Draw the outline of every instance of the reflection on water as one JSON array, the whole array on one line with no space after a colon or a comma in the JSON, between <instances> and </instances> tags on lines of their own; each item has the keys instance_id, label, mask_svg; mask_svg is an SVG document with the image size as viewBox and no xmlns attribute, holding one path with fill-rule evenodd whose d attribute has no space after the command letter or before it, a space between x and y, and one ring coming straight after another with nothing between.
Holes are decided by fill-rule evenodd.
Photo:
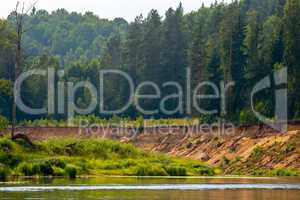
<instances>
[{"instance_id":1,"label":"reflection on water","mask_svg":"<svg viewBox=\"0 0 300 200\"><path fill-rule=\"evenodd\" d=\"M97 178L91 178L71 180L61 179L53 179L21 180L22 182L18 184L9 183L0 185L0 199L92 199L108 199L112 200L117 199L163 199L161 200L176 199L190 200L203 199L208 200L212 199L216 200L231 199L260 200L264 199L268 200L300 200L300 179L288 178L210 178L174 178L170 179L166 178L135 178L99 177Z\"/></svg>"}]
</instances>

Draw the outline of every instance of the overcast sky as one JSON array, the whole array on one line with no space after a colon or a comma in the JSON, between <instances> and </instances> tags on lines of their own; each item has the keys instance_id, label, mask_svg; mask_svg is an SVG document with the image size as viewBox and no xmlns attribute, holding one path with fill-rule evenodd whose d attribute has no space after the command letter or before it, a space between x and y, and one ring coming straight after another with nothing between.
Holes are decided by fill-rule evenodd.
<instances>
[{"instance_id":1,"label":"overcast sky","mask_svg":"<svg viewBox=\"0 0 300 200\"><path fill-rule=\"evenodd\" d=\"M141 14L146 15L152 7L158 10L162 16L169 7L177 7L180 1L181 1L186 12L196 10L204 3L208 5L216 0L39 0L37 5L37 9L44 9L50 11L55 10L59 8L64 8L69 11L75 11L83 13L87 11L91 11L98 15L99 17L113 19L117 17L122 17L129 21L132 21L136 15ZM0 13L0 18L6 18L9 13L15 8L16 3L18 0L1 0ZM35 0L19 0L25 3L25 5L30 5L30 2L35 2Z\"/></svg>"}]
</instances>

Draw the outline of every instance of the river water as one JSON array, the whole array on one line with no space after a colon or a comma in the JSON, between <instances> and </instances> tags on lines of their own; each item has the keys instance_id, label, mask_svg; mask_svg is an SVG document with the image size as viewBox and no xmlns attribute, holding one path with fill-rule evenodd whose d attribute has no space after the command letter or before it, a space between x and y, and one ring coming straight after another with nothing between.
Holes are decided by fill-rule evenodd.
<instances>
[{"instance_id":1,"label":"river water","mask_svg":"<svg viewBox=\"0 0 300 200\"><path fill-rule=\"evenodd\" d=\"M23 179L16 182L0 183L0 199L70 199L74 200L77 199L81 200L90 199L116 200L129 199L156 200L156 199L167 200L179 199L186 200L223 200L231 199L258 200L300 200L300 178L220 178L216 177L210 178L147 178L122 177L97 177L93 178L82 178L73 180L63 179Z\"/></svg>"}]
</instances>

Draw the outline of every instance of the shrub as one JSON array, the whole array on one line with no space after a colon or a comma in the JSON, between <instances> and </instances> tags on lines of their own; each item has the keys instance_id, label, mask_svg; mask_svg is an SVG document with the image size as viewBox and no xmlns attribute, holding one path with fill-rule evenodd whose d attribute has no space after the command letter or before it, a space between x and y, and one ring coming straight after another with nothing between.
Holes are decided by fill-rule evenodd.
<instances>
[{"instance_id":1,"label":"shrub","mask_svg":"<svg viewBox=\"0 0 300 200\"><path fill-rule=\"evenodd\" d=\"M241 125L249 125L257 123L257 120L252 110L248 109L245 109L241 111L240 114L239 120Z\"/></svg>"},{"instance_id":2,"label":"shrub","mask_svg":"<svg viewBox=\"0 0 300 200\"><path fill-rule=\"evenodd\" d=\"M168 176L168 173L161 167L156 165L156 166L145 165L141 165L137 167L136 175L139 176Z\"/></svg>"},{"instance_id":3,"label":"shrub","mask_svg":"<svg viewBox=\"0 0 300 200\"><path fill-rule=\"evenodd\" d=\"M222 174L222 170L218 168L216 168L213 170L215 175L219 175Z\"/></svg>"},{"instance_id":4,"label":"shrub","mask_svg":"<svg viewBox=\"0 0 300 200\"><path fill-rule=\"evenodd\" d=\"M287 144L286 151L288 153L294 151L296 148L296 144L292 142L290 142Z\"/></svg>"},{"instance_id":5,"label":"shrub","mask_svg":"<svg viewBox=\"0 0 300 200\"><path fill-rule=\"evenodd\" d=\"M257 124L258 120L251 108L244 108L240 113L239 120L241 125L250 125ZM260 113L265 113L266 111L265 105L261 102L260 102L255 105L255 110Z\"/></svg>"},{"instance_id":6,"label":"shrub","mask_svg":"<svg viewBox=\"0 0 300 200\"><path fill-rule=\"evenodd\" d=\"M32 166L32 173L35 175L37 175L41 173L40 166L40 164L34 163Z\"/></svg>"},{"instance_id":7,"label":"shrub","mask_svg":"<svg viewBox=\"0 0 300 200\"><path fill-rule=\"evenodd\" d=\"M65 173L64 169L57 167L54 166L53 169L53 175L58 176L64 176L65 174Z\"/></svg>"},{"instance_id":8,"label":"shrub","mask_svg":"<svg viewBox=\"0 0 300 200\"><path fill-rule=\"evenodd\" d=\"M239 162L243 159L242 158L241 156L237 156L235 159L235 162Z\"/></svg>"},{"instance_id":9,"label":"shrub","mask_svg":"<svg viewBox=\"0 0 300 200\"><path fill-rule=\"evenodd\" d=\"M258 158L262 156L264 152L264 150L261 146L257 146L256 149L255 147L251 155L256 158Z\"/></svg>"},{"instance_id":10,"label":"shrub","mask_svg":"<svg viewBox=\"0 0 300 200\"><path fill-rule=\"evenodd\" d=\"M23 175L28 176L33 176L34 174L33 170L32 169L32 165L28 163L21 163L18 167L18 171L22 173Z\"/></svg>"},{"instance_id":11,"label":"shrub","mask_svg":"<svg viewBox=\"0 0 300 200\"><path fill-rule=\"evenodd\" d=\"M278 169L274 170L271 172L273 176L298 176L298 173L292 170L288 169Z\"/></svg>"},{"instance_id":12,"label":"shrub","mask_svg":"<svg viewBox=\"0 0 300 200\"><path fill-rule=\"evenodd\" d=\"M8 168L5 166L1 164L0 165L0 179L1 181L5 181L7 179L9 172Z\"/></svg>"},{"instance_id":13,"label":"shrub","mask_svg":"<svg viewBox=\"0 0 300 200\"><path fill-rule=\"evenodd\" d=\"M134 166L138 165L137 164L137 162L133 160L127 160L123 162L122 165L124 168L128 168Z\"/></svg>"},{"instance_id":14,"label":"shrub","mask_svg":"<svg viewBox=\"0 0 300 200\"><path fill-rule=\"evenodd\" d=\"M111 162L107 162L109 163L105 163L101 168L106 170L110 170L121 169L122 167L123 166L119 163Z\"/></svg>"},{"instance_id":15,"label":"shrub","mask_svg":"<svg viewBox=\"0 0 300 200\"><path fill-rule=\"evenodd\" d=\"M223 158L223 163L226 165L230 164L230 159L228 159L225 155Z\"/></svg>"},{"instance_id":16,"label":"shrub","mask_svg":"<svg viewBox=\"0 0 300 200\"><path fill-rule=\"evenodd\" d=\"M67 164L63 161L59 159L52 159L47 162L49 162L51 166L53 166L64 169L66 165Z\"/></svg>"},{"instance_id":17,"label":"shrub","mask_svg":"<svg viewBox=\"0 0 300 200\"><path fill-rule=\"evenodd\" d=\"M185 176L187 175L187 171L185 167L177 166L168 166L170 167L166 167L166 169L167 173L171 176Z\"/></svg>"},{"instance_id":18,"label":"shrub","mask_svg":"<svg viewBox=\"0 0 300 200\"><path fill-rule=\"evenodd\" d=\"M203 176L214 176L215 174L214 170L212 168L206 167L203 167L199 168L196 170L198 175Z\"/></svg>"},{"instance_id":19,"label":"shrub","mask_svg":"<svg viewBox=\"0 0 300 200\"><path fill-rule=\"evenodd\" d=\"M35 149L35 145L30 141L30 139L25 136L23 137L17 138L13 141L25 149L29 150L33 150Z\"/></svg>"},{"instance_id":20,"label":"shrub","mask_svg":"<svg viewBox=\"0 0 300 200\"><path fill-rule=\"evenodd\" d=\"M7 152L11 152L13 149L13 142L10 140L6 138L2 138L4 139L0 139L0 151Z\"/></svg>"},{"instance_id":21,"label":"shrub","mask_svg":"<svg viewBox=\"0 0 300 200\"><path fill-rule=\"evenodd\" d=\"M253 171L252 174L254 176L260 176L258 177L265 176L267 174L266 171L266 170L261 169L257 169Z\"/></svg>"},{"instance_id":22,"label":"shrub","mask_svg":"<svg viewBox=\"0 0 300 200\"><path fill-rule=\"evenodd\" d=\"M22 159L20 156L8 153L0 153L0 163L4 164L5 165L11 167L9 168L13 168L17 166L18 166L19 163L21 163Z\"/></svg>"},{"instance_id":23,"label":"shrub","mask_svg":"<svg viewBox=\"0 0 300 200\"><path fill-rule=\"evenodd\" d=\"M40 163L39 167L40 169L40 173L45 176L49 176L54 174L54 171L50 163L51 162L45 161L47 162Z\"/></svg>"},{"instance_id":24,"label":"shrub","mask_svg":"<svg viewBox=\"0 0 300 200\"><path fill-rule=\"evenodd\" d=\"M71 165L67 165L65 169L65 174L71 179L72 179L76 178L77 172L77 168L75 166Z\"/></svg>"},{"instance_id":25,"label":"shrub","mask_svg":"<svg viewBox=\"0 0 300 200\"><path fill-rule=\"evenodd\" d=\"M1 131L7 129L9 124L8 120L4 117L0 115L0 134L1 132Z\"/></svg>"}]
</instances>

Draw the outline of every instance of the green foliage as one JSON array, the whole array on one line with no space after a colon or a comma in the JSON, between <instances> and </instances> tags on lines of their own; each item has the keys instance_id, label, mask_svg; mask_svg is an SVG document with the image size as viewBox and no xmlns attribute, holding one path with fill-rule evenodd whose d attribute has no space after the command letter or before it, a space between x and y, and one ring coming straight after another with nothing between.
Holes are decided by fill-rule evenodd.
<instances>
[{"instance_id":1,"label":"green foliage","mask_svg":"<svg viewBox=\"0 0 300 200\"><path fill-rule=\"evenodd\" d=\"M13 168L17 167L20 162L21 164L22 158L20 155L17 155L10 153L0 153L0 163L1 163L9 167Z\"/></svg>"},{"instance_id":2,"label":"green foliage","mask_svg":"<svg viewBox=\"0 0 300 200\"><path fill-rule=\"evenodd\" d=\"M257 119L254 114L252 110L246 109L244 111L243 109L240 113L240 124L243 125L249 125L257 123L258 120Z\"/></svg>"},{"instance_id":3,"label":"green foliage","mask_svg":"<svg viewBox=\"0 0 300 200\"><path fill-rule=\"evenodd\" d=\"M62 160L58 159L51 159L47 162L49 162L51 166L53 166L64 169L66 167L66 163Z\"/></svg>"},{"instance_id":4,"label":"green foliage","mask_svg":"<svg viewBox=\"0 0 300 200\"><path fill-rule=\"evenodd\" d=\"M5 181L7 178L9 174L9 169L4 165L0 164L0 181Z\"/></svg>"},{"instance_id":5,"label":"green foliage","mask_svg":"<svg viewBox=\"0 0 300 200\"><path fill-rule=\"evenodd\" d=\"M263 155L265 151L264 150L261 146L256 146L258 147L255 147L251 154L251 156L253 156L255 158L259 158Z\"/></svg>"},{"instance_id":6,"label":"green foliage","mask_svg":"<svg viewBox=\"0 0 300 200\"><path fill-rule=\"evenodd\" d=\"M173 176L186 176L187 174L187 169L185 167L177 166L168 166L170 167L166 167L166 173L167 171L168 175Z\"/></svg>"},{"instance_id":7,"label":"green foliage","mask_svg":"<svg viewBox=\"0 0 300 200\"><path fill-rule=\"evenodd\" d=\"M197 170L196 170L199 175L202 176L214 176L216 174L214 170L215 169L213 169L209 167L199 167L201 168L197 168Z\"/></svg>"},{"instance_id":8,"label":"green foliage","mask_svg":"<svg viewBox=\"0 0 300 200\"><path fill-rule=\"evenodd\" d=\"M12 151L13 149L14 144L13 143L12 141L6 138L2 138L1 140L0 138L0 152L8 152L8 153Z\"/></svg>"},{"instance_id":9,"label":"green foliage","mask_svg":"<svg viewBox=\"0 0 300 200\"><path fill-rule=\"evenodd\" d=\"M297 172L290 169L275 169L277 170L272 170L271 174L274 176L296 176L300 174L298 173Z\"/></svg>"},{"instance_id":10,"label":"green foliage","mask_svg":"<svg viewBox=\"0 0 300 200\"><path fill-rule=\"evenodd\" d=\"M296 150L296 144L295 143L290 141L291 142L288 142L286 149L286 153L292 152L292 151Z\"/></svg>"},{"instance_id":11,"label":"green foliage","mask_svg":"<svg viewBox=\"0 0 300 200\"><path fill-rule=\"evenodd\" d=\"M184 14L181 3L176 9L171 8L167 10L164 17L160 16L157 10L152 9L146 17L138 16L131 24L120 18L113 20L102 19L90 12L83 14L74 12L70 13L63 8L50 13L44 10L39 10L24 18L26 26L33 27L25 33L23 43L26 50L23 54L28 55L22 64L25 69L45 69L49 67L56 69L64 69L66 74L61 80L75 82L83 80L88 80L99 89L99 70L109 68L123 70L131 76L135 85L145 81L152 81L160 85L167 82L175 81L183 87L183 95L189 91L183 86L186 82L184 73L191 68L191 89L195 89L199 82L209 81L219 86L221 80L227 82L235 82L235 86L227 89L226 100L227 116L221 116L220 98L206 100L202 99L199 105L203 110L217 110L215 115L202 117L195 109L184 113L178 111L145 115L132 106L118 116L107 116L114 123L119 124L121 116L135 118L140 115L145 118L178 117L189 117L202 118L203 122L213 122L217 119L225 117L241 124L258 123L249 108L250 92L258 81L278 70L278 66L287 67L290 75L288 86L289 92L289 119L299 117L300 109L299 99L300 85L297 80L300 75L300 70L296 67L300 65L299 32L300 5L298 0L289 0L283 1L269 0L261 4L256 1L234 1L228 4L222 3L213 4L209 7L201 7L198 11ZM0 108L0 114L10 118L11 84L8 80L14 60L14 30L10 24L13 20L12 14L8 19L0 21L0 99L1 105L10 105ZM129 94L128 84L118 76L111 75L105 81L105 90L104 100L106 108L119 108L127 102ZM41 107L46 106L47 84L44 77L35 76L26 80L22 94L27 105L33 107ZM26 115L18 116L25 119L24 124L29 124L35 126L64 126L62 119L67 119L66 115L56 113L50 116L39 116L50 119L33 120ZM255 102L263 103L264 114L273 114L275 105L273 98L273 88L255 95ZM86 107L90 102L91 96L86 89L82 89L75 96L76 103L81 107ZM158 108L157 100L143 101L142 107L149 109ZM176 99L169 99L166 103L165 109L172 110L178 105ZM94 116L89 118L89 122L107 122L107 119L98 120L97 117L102 117L95 108ZM174 93L174 89L165 86L161 91L162 98ZM212 94L216 92L211 87L201 87L198 93L205 94ZM78 118L74 117L74 124L78 125ZM139 119L133 125L141 126Z\"/></svg>"},{"instance_id":12,"label":"green foliage","mask_svg":"<svg viewBox=\"0 0 300 200\"><path fill-rule=\"evenodd\" d=\"M73 178L79 175L125 175L148 176L171 176L204 175L212 175L213 168L206 166L201 163L171 158L167 156L158 154L147 153L128 144L122 144L111 140L95 139L55 139L42 141L35 144L38 148L30 149L15 141L4 139L0 139L0 144L8 150L3 150L0 154L0 161L7 169L11 169L16 175L33 176L65 176Z\"/></svg>"},{"instance_id":13,"label":"green foliage","mask_svg":"<svg viewBox=\"0 0 300 200\"><path fill-rule=\"evenodd\" d=\"M267 176L274 177L272 176L281 177L286 177L295 176L299 176L300 174L299 170L291 169L272 169L274 170L266 169L257 169L253 171L252 175L255 176Z\"/></svg>"},{"instance_id":14,"label":"green foliage","mask_svg":"<svg viewBox=\"0 0 300 200\"><path fill-rule=\"evenodd\" d=\"M40 166L36 164L34 164L23 162L25 163L21 163L18 167L18 171L22 174L26 176L32 176L40 174Z\"/></svg>"},{"instance_id":15,"label":"green foliage","mask_svg":"<svg viewBox=\"0 0 300 200\"><path fill-rule=\"evenodd\" d=\"M52 167L50 162L48 161L47 161L40 163L39 166L40 173L44 176L50 176L54 175L54 172L53 167Z\"/></svg>"},{"instance_id":16,"label":"green foliage","mask_svg":"<svg viewBox=\"0 0 300 200\"><path fill-rule=\"evenodd\" d=\"M58 176L61 177L65 175L65 170L61 168L57 167L54 166L53 169L54 173L53 171L54 176Z\"/></svg>"},{"instance_id":17,"label":"green foliage","mask_svg":"<svg viewBox=\"0 0 300 200\"><path fill-rule=\"evenodd\" d=\"M83 139L79 140L67 139L61 140L48 140L41 143L42 147L51 155L55 155L59 154L62 155L81 156L88 155L104 159L108 159L112 157L127 158L131 157L132 158L142 155L142 152L138 150L129 144L122 144L109 140L105 140L97 139L93 140Z\"/></svg>"},{"instance_id":18,"label":"green foliage","mask_svg":"<svg viewBox=\"0 0 300 200\"><path fill-rule=\"evenodd\" d=\"M67 165L65 171L66 175L70 178L72 178L70 179L76 178L77 172L77 168L75 166L71 165Z\"/></svg>"},{"instance_id":19,"label":"green foliage","mask_svg":"<svg viewBox=\"0 0 300 200\"><path fill-rule=\"evenodd\" d=\"M149 165L140 165L137 167L136 174L138 176L168 176L168 174L163 167L162 167L158 165L153 165L147 164Z\"/></svg>"},{"instance_id":20,"label":"green foliage","mask_svg":"<svg viewBox=\"0 0 300 200\"><path fill-rule=\"evenodd\" d=\"M229 160L225 155L223 158L223 163L226 165L230 164L231 160L230 162L230 158Z\"/></svg>"},{"instance_id":21,"label":"green foliage","mask_svg":"<svg viewBox=\"0 0 300 200\"><path fill-rule=\"evenodd\" d=\"M7 129L9 124L8 120L4 117L0 115L0 132L3 130Z\"/></svg>"},{"instance_id":22,"label":"green foliage","mask_svg":"<svg viewBox=\"0 0 300 200\"><path fill-rule=\"evenodd\" d=\"M238 156L235 158L235 162L240 162L243 158L240 156Z\"/></svg>"}]
</instances>

